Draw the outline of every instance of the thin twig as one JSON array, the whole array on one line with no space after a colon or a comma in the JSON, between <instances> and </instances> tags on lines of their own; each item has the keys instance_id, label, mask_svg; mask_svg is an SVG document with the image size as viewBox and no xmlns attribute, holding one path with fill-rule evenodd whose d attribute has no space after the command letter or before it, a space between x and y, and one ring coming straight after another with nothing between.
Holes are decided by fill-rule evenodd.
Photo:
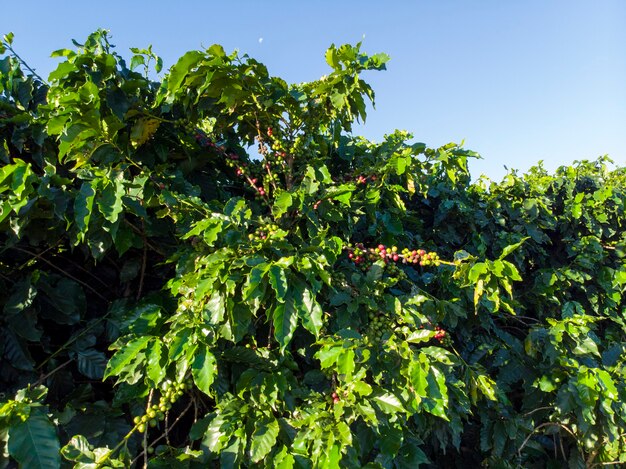
<instances>
[{"instance_id":1,"label":"thin twig","mask_svg":"<svg viewBox=\"0 0 626 469\"><path fill-rule=\"evenodd\" d=\"M2 42L5 46L20 63L29 71L30 71L33 76L40 80L43 84L48 85L47 81L44 79L33 69L19 56L11 46L11 45L5 42Z\"/></svg>"},{"instance_id":2,"label":"thin twig","mask_svg":"<svg viewBox=\"0 0 626 469\"><path fill-rule=\"evenodd\" d=\"M11 283L15 283L15 280L12 279L1 273L0 272L0 277L7 281Z\"/></svg>"},{"instance_id":3,"label":"thin twig","mask_svg":"<svg viewBox=\"0 0 626 469\"><path fill-rule=\"evenodd\" d=\"M546 422L541 424L534 428L532 432L528 435L518 450L518 456L521 457L521 452L528 442L533 435L539 430L547 426L556 426L565 430L575 439L577 439L576 435L566 426L560 423L556 422Z\"/></svg>"},{"instance_id":4,"label":"thin twig","mask_svg":"<svg viewBox=\"0 0 626 469\"><path fill-rule=\"evenodd\" d=\"M57 247L61 241L61 239L57 240L54 244L52 244L47 248L42 251L37 255L41 257L49 251ZM29 259L29 260L21 264L16 270L21 270L25 267L30 263L32 259ZM12 248L16 248L13 246L9 246L8 249Z\"/></svg>"},{"instance_id":5,"label":"thin twig","mask_svg":"<svg viewBox=\"0 0 626 469\"><path fill-rule=\"evenodd\" d=\"M93 321L90 325L85 328L78 334L69 339L68 341L53 353L46 358L36 369L40 369L49 361L54 358L71 344L87 333L97 325L101 322L108 318L111 313L111 310L99 318Z\"/></svg>"},{"instance_id":6,"label":"thin twig","mask_svg":"<svg viewBox=\"0 0 626 469\"><path fill-rule=\"evenodd\" d=\"M147 241L145 231L145 224L142 219L142 230L143 250L141 270L138 289L137 293L136 300L139 301L143 292L143 288L146 269L147 261Z\"/></svg>"},{"instance_id":7,"label":"thin twig","mask_svg":"<svg viewBox=\"0 0 626 469\"><path fill-rule=\"evenodd\" d=\"M12 249L13 249L26 253L39 259L46 263L55 269L63 273L64 275L82 285L104 301L108 302L109 300L88 284L75 277L63 269L57 266L53 263L43 257L39 254L17 247L13 246Z\"/></svg>"},{"instance_id":8,"label":"thin twig","mask_svg":"<svg viewBox=\"0 0 626 469\"><path fill-rule=\"evenodd\" d=\"M559 434L559 444L562 456L564 461L567 461L567 459L564 448L563 443L563 439Z\"/></svg>"},{"instance_id":9,"label":"thin twig","mask_svg":"<svg viewBox=\"0 0 626 469\"><path fill-rule=\"evenodd\" d=\"M166 254L158 248L146 240L146 243L150 249L156 252L160 255L166 258ZM130 222L124 218L124 222L129 226L137 233L141 235L142 233L140 229Z\"/></svg>"},{"instance_id":10,"label":"thin twig","mask_svg":"<svg viewBox=\"0 0 626 469\"><path fill-rule=\"evenodd\" d=\"M169 428L170 428L174 427L187 412L191 406L192 405L192 401L191 400L185 409L184 409L172 424ZM154 445L166 437L167 433L166 431L165 433L154 440L152 441L152 445ZM131 467L137 460L143 456L146 451L144 450L139 455L135 457L131 463Z\"/></svg>"},{"instance_id":11,"label":"thin twig","mask_svg":"<svg viewBox=\"0 0 626 469\"><path fill-rule=\"evenodd\" d=\"M43 383L46 379L55 373L69 364L74 360L70 359L58 366L54 369L37 380L38 381L33 384L33 386L38 386L38 385Z\"/></svg>"},{"instance_id":12,"label":"thin twig","mask_svg":"<svg viewBox=\"0 0 626 469\"><path fill-rule=\"evenodd\" d=\"M527 417L531 415L536 412L544 410L549 410L553 409L553 407L547 406L543 407L540 407L528 412L524 414L524 417Z\"/></svg>"},{"instance_id":13,"label":"thin twig","mask_svg":"<svg viewBox=\"0 0 626 469\"><path fill-rule=\"evenodd\" d=\"M93 274L93 273L81 266L80 264L73 260L69 258L62 258L65 260L69 262L74 266L88 275L93 279L98 282L109 290L112 288L97 276ZM56 258L61 257L57 254L53 254Z\"/></svg>"},{"instance_id":14,"label":"thin twig","mask_svg":"<svg viewBox=\"0 0 626 469\"><path fill-rule=\"evenodd\" d=\"M171 447L171 443L169 437L169 410L166 410L164 422L165 429L164 433L166 440L166 444Z\"/></svg>"},{"instance_id":15,"label":"thin twig","mask_svg":"<svg viewBox=\"0 0 626 469\"><path fill-rule=\"evenodd\" d=\"M144 430L143 439L143 443L144 465L144 469L147 469L148 465L148 455L147 450L148 446L147 439L147 427L145 432ZM146 414L149 412L151 405L154 392L154 389L151 389L149 393L146 410Z\"/></svg>"}]
</instances>

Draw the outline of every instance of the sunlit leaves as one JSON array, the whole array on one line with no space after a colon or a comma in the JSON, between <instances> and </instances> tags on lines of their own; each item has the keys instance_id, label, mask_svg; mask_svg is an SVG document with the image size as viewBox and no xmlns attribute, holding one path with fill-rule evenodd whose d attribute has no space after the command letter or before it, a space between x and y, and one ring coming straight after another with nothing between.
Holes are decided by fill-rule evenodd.
<instances>
[{"instance_id":1,"label":"sunlit leaves","mask_svg":"<svg viewBox=\"0 0 626 469\"><path fill-rule=\"evenodd\" d=\"M277 264L274 264L269 267L268 275L270 284L275 292L277 301L284 302L286 297L287 293L288 286L286 273L284 268Z\"/></svg>"},{"instance_id":2,"label":"sunlit leaves","mask_svg":"<svg viewBox=\"0 0 626 469\"><path fill-rule=\"evenodd\" d=\"M270 452L276 441L279 431L279 426L277 421L273 419L269 420L264 419L257 423L254 433L252 435L250 450L250 458L252 462L259 462Z\"/></svg>"},{"instance_id":3,"label":"sunlit leaves","mask_svg":"<svg viewBox=\"0 0 626 469\"><path fill-rule=\"evenodd\" d=\"M112 181L107 181L104 186L99 192L97 202L98 207L105 219L111 223L115 223L123 209L122 198L125 194L125 190L122 182L118 177Z\"/></svg>"},{"instance_id":4,"label":"sunlit leaves","mask_svg":"<svg viewBox=\"0 0 626 469\"><path fill-rule=\"evenodd\" d=\"M214 355L211 353L206 345L201 344L196 351L194 360L191 368L194 381L200 390L206 394L211 395L211 386L215 378L216 371L216 361Z\"/></svg>"},{"instance_id":5,"label":"sunlit leaves","mask_svg":"<svg viewBox=\"0 0 626 469\"><path fill-rule=\"evenodd\" d=\"M58 452L52 433L70 440L60 453L75 464L126 467L146 461L149 466L248 467L417 467L422 464L507 466L563 465L588 459L590 464L624 462L624 365L625 205L624 170L610 170L606 159L579 162L550 174L539 166L522 175L511 171L502 182L472 181L466 165L476 154L453 143L432 149L397 130L376 143L352 135L352 124L365 118L366 104L374 95L361 72L384 69L388 56L363 54L360 45L331 46L325 57L331 73L314 82L289 85L255 60L214 46L185 54L159 81L151 81L149 65L162 66L152 49L133 49L129 69L100 29L74 49L54 52L61 61L46 85L23 71L14 55L0 58L0 291L4 316L0 324L1 384L18 392L0 405L0 440L13 442L12 464L39 458L22 432L31 415L35 432ZM41 380L51 387L47 398L27 386ZM437 262L416 255L418 250L437 253ZM354 257L356 246L363 246L359 262Z\"/></svg>"},{"instance_id":6,"label":"sunlit leaves","mask_svg":"<svg viewBox=\"0 0 626 469\"><path fill-rule=\"evenodd\" d=\"M145 334L144 336L137 337L127 342L122 342L120 350L115 353L107 365L104 377L120 375L127 366L132 363L137 356L148 344L154 338Z\"/></svg>"},{"instance_id":7,"label":"sunlit leaves","mask_svg":"<svg viewBox=\"0 0 626 469\"><path fill-rule=\"evenodd\" d=\"M77 227L79 231L79 239L83 239L86 232L92 215L95 192L93 185L89 182L84 182L81 186L80 190L77 195L74 202L74 216Z\"/></svg>"},{"instance_id":8,"label":"sunlit leaves","mask_svg":"<svg viewBox=\"0 0 626 469\"><path fill-rule=\"evenodd\" d=\"M281 350L287 347L296 329L298 321L297 311L294 303L294 299L290 296L285 302L276 304L272 312L272 321L274 330L274 334L276 339L280 345Z\"/></svg>"},{"instance_id":9,"label":"sunlit leaves","mask_svg":"<svg viewBox=\"0 0 626 469\"><path fill-rule=\"evenodd\" d=\"M131 145L136 148L142 145L148 141L154 134L157 130L161 122L157 119L149 118L141 118L136 121L131 130L130 137L131 141Z\"/></svg>"}]
</instances>

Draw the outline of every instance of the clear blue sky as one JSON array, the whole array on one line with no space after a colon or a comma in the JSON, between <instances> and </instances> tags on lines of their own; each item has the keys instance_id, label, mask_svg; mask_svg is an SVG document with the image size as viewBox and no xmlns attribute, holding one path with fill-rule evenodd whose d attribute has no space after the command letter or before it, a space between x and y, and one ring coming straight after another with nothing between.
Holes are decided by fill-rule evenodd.
<instances>
[{"instance_id":1,"label":"clear blue sky","mask_svg":"<svg viewBox=\"0 0 626 469\"><path fill-rule=\"evenodd\" d=\"M548 169L607 154L621 165L626 165L626 0L536 0L514 1L493 0L349 1L236 1L61 1L48 2L25 0L5 4L0 19L0 33L15 32L15 49L44 76L55 67L56 61L47 57L52 50L71 46L72 37L80 41L99 26L110 30L119 53L129 57L128 48L151 45L164 58L167 69L183 52L220 42L228 50L236 48L267 64L271 73L292 82L313 80L328 72L322 54L331 43L362 42L367 53L386 52L392 57L386 72L372 72L365 77L376 90L377 106L357 132L375 141L396 128L412 131L416 139L434 147L452 141L465 141L465 146L480 153L484 159L470 165L474 178L483 173L498 180L505 173L503 166L524 170L542 159Z\"/></svg>"}]
</instances>

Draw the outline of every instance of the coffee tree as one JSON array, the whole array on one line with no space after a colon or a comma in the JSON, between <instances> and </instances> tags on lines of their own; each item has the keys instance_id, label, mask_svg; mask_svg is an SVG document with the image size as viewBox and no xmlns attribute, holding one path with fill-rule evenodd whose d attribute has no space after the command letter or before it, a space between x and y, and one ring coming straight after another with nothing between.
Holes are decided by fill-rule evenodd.
<instances>
[{"instance_id":1,"label":"coffee tree","mask_svg":"<svg viewBox=\"0 0 626 469\"><path fill-rule=\"evenodd\" d=\"M523 176L511 171L501 183L471 179L466 165L476 154L453 143L433 150L397 130L377 144L351 134L352 124L364 120L373 91L360 74L385 68L386 54L367 55L357 46L330 47L325 56L331 72L317 81L291 85L271 75L263 64L217 46L186 53L157 81L163 62L151 49L133 49L129 64L113 48L105 31L96 31L74 49L55 51L59 65L45 81L14 51L12 34L4 37L0 51L0 338L0 467L270 467L291 468L376 467L519 467L590 466L626 462L626 417L624 292L626 288L626 172L606 159L578 162L551 175L539 165Z\"/></svg>"}]
</instances>

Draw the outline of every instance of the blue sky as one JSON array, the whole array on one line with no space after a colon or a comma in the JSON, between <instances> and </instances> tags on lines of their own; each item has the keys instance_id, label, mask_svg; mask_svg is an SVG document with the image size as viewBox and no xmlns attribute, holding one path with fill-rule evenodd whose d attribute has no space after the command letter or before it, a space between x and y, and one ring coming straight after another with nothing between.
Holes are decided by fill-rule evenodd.
<instances>
[{"instance_id":1,"label":"blue sky","mask_svg":"<svg viewBox=\"0 0 626 469\"><path fill-rule=\"evenodd\" d=\"M626 2L622 0L536 0L514 1L493 0L351 1L179 1L119 1L95 2L22 0L5 5L0 20L0 33L15 32L15 49L44 76L55 67L56 61L47 57L52 50L71 46L72 37L80 41L99 26L110 30L119 53L129 57L128 48L151 45L164 58L167 69L186 51L221 43L228 51L237 48L265 63L271 72L291 82L309 81L327 73L324 52L331 43L362 42L367 53L386 52L392 57L386 72L373 72L364 77L376 90L376 110L369 113L367 123L354 131L376 141L397 128L413 132L415 139L434 147L454 140L479 153L484 157L470 166L474 178L483 173L497 180L505 174L504 166L524 171L542 159L548 169L607 154L621 165L626 165Z\"/></svg>"}]
</instances>

